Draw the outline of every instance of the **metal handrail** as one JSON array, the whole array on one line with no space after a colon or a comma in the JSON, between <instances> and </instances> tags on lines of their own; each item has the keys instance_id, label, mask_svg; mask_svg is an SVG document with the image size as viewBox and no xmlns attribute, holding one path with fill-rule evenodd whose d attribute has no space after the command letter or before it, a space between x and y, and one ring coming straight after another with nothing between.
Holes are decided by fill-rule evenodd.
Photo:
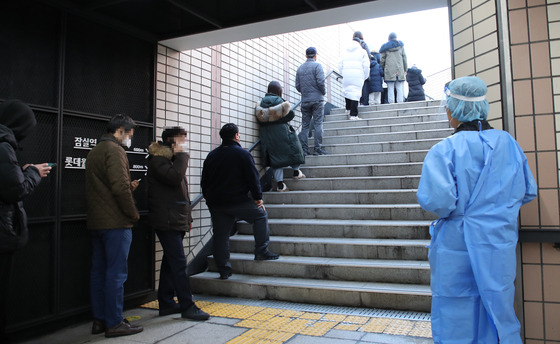
<instances>
[{"instance_id":1,"label":"metal handrail","mask_svg":"<svg viewBox=\"0 0 560 344\"><path fill-rule=\"evenodd\" d=\"M202 200L203 196L202 192L192 201L191 202L191 208L194 208ZM344 77L339 73L333 70L327 74L323 80L324 81L332 75L334 74L336 77L336 81ZM261 140L257 139L250 147L247 151L251 152L260 144ZM291 109L291 111L295 111L297 107L301 106L302 100L299 101L299 102L294 105Z\"/></svg>"}]
</instances>

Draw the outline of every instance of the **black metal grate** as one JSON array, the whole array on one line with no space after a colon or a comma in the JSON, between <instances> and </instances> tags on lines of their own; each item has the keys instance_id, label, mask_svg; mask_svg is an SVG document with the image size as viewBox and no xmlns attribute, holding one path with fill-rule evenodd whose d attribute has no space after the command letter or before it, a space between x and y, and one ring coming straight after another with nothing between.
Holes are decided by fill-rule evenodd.
<instances>
[{"instance_id":1,"label":"black metal grate","mask_svg":"<svg viewBox=\"0 0 560 344\"><path fill-rule=\"evenodd\" d=\"M74 309L82 307L90 302L89 294L89 290L91 251L91 245L89 237L89 232L86 228L86 221L62 222L60 233L60 261L63 262L60 266L60 290L64 291L60 296L60 306L62 311L70 311Z\"/></svg>"},{"instance_id":2,"label":"black metal grate","mask_svg":"<svg viewBox=\"0 0 560 344\"><path fill-rule=\"evenodd\" d=\"M136 120L152 123L153 119L154 49L153 45L84 20L76 18L68 21L67 53L65 71L65 109L67 110L111 116L118 113L126 113Z\"/></svg>"},{"instance_id":3,"label":"black metal grate","mask_svg":"<svg viewBox=\"0 0 560 344\"><path fill-rule=\"evenodd\" d=\"M0 26L0 98L7 99L19 99L28 103L45 106L56 107L58 103L59 46L60 15L53 8L40 4L29 5L29 1L7 1L2 3Z\"/></svg>"},{"instance_id":4,"label":"black metal grate","mask_svg":"<svg viewBox=\"0 0 560 344\"><path fill-rule=\"evenodd\" d=\"M99 142L99 138L106 132L107 120L91 119L66 115L65 114L62 145L62 159L59 170L62 175L62 193L61 210L63 215L80 215L86 214L85 173L85 164L87 156L93 146ZM140 127L135 130L131 148L126 150L130 166L131 179L142 179L139 188L133 193L139 210L147 210L147 198L145 178L147 148L152 138L152 128Z\"/></svg>"}]
</instances>

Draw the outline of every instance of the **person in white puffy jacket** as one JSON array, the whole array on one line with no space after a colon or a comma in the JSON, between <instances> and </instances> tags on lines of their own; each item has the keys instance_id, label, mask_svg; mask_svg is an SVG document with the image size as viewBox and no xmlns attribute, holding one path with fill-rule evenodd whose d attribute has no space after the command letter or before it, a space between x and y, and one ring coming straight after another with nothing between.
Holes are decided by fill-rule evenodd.
<instances>
[{"instance_id":1,"label":"person in white puffy jacket","mask_svg":"<svg viewBox=\"0 0 560 344\"><path fill-rule=\"evenodd\" d=\"M370 60L365 49L363 49L361 43L363 40L362 32L356 31L353 36L353 40L346 48L343 52L341 61L339 63L339 70L343 77L343 91L346 102L346 110L349 110L350 118L352 120L358 119L358 105L362 92L362 88L365 80L369 77L370 67Z\"/></svg>"}]
</instances>

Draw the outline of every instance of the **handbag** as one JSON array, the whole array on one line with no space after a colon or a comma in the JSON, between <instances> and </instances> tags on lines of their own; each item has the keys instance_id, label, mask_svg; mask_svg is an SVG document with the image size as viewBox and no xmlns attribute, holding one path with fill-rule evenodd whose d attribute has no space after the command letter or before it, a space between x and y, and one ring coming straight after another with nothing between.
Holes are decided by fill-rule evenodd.
<instances>
[{"instance_id":1,"label":"handbag","mask_svg":"<svg viewBox=\"0 0 560 344\"><path fill-rule=\"evenodd\" d=\"M29 235L28 236L27 217L19 201L18 203L12 204L4 204L0 203L0 252L5 253L12 252L22 248L27 244Z\"/></svg>"}]
</instances>

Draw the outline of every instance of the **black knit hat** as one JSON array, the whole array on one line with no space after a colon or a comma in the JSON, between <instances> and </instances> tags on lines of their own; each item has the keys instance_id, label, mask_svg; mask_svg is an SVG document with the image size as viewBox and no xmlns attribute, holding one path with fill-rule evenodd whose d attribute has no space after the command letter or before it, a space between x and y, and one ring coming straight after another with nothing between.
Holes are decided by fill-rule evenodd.
<instances>
[{"instance_id":1,"label":"black knit hat","mask_svg":"<svg viewBox=\"0 0 560 344\"><path fill-rule=\"evenodd\" d=\"M8 100L0 105L0 123L12 130L17 141L20 141L26 137L35 127L37 123L35 115L29 106L18 100Z\"/></svg>"}]
</instances>

